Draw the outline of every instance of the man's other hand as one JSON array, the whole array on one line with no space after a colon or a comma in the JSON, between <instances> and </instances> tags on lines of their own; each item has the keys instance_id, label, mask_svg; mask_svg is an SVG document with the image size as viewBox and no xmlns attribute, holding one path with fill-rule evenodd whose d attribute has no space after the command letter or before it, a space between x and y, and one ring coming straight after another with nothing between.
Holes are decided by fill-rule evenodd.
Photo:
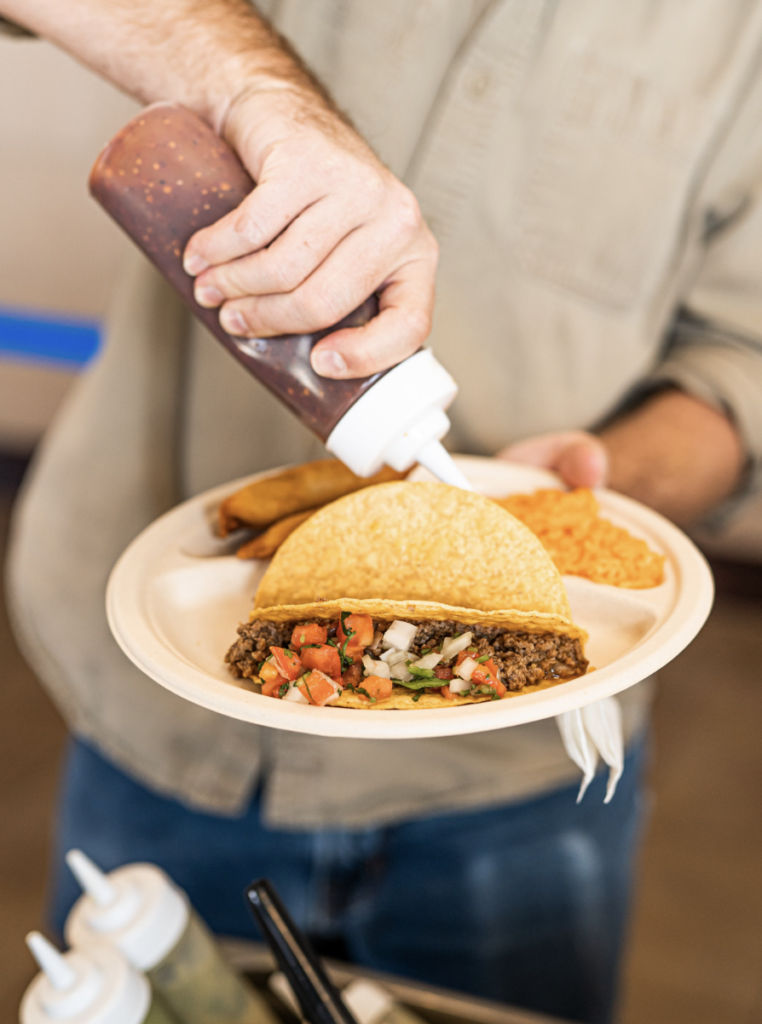
<instances>
[{"instance_id":1,"label":"man's other hand","mask_svg":"<svg viewBox=\"0 0 762 1024\"><path fill-rule=\"evenodd\" d=\"M380 314L364 327L332 333L313 348L312 363L316 373L333 378L361 377L388 368L418 350L430 331L438 246L422 218L415 196L380 162L354 130L318 97L297 89L264 86L233 104L223 130L258 185L237 210L192 237L185 251L184 268L196 278L195 297L202 306L220 309L221 324L232 335L265 337L317 331L337 323L373 293L379 292Z\"/></svg>"},{"instance_id":2,"label":"man's other hand","mask_svg":"<svg viewBox=\"0 0 762 1024\"><path fill-rule=\"evenodd\" d=\"M677 389L669 389L655 395L632 412L620 418L598 436L582 431L562 432L534 437L509 446L498 453L499 457L555 471L568 486L609 487L645 503L678 523L687 524L695 521L733 493L741 481L746 457L741 437L729 417L713 407Z\"/></svg>"}]
</instances>

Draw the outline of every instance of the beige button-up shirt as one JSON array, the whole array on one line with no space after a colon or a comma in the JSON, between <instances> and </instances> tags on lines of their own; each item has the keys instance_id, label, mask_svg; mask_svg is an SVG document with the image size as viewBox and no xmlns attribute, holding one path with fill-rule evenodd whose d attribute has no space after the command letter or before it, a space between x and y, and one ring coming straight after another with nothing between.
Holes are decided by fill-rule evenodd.
<instances>
[{"instance_id":1,"label":"beige button-up shirt","mask_svg":"<svg viewBox=\"0 0 762 1024\"><path fill-rule=\"evenodd\" d=\"M291 40L391 168L413 188L443 249L432 347L460 384L450 439L455 450L488 454L514 440L551 429L594 426L639 390L669 380L731 413L748 445L752 486L762 457L762 122L762 3L750 0L663 1L537 0L272 0L259 6ZM247 472L317 456L321 448L193 322L149 266L136 256L111 319L104 353L82 382L42 447L17 517L11 575L17 629L27 654L75 730L141 780L194 806L223 813L237 813L261 782L268 821L281 826L360 825L532 796L575 778L553 721L473 736L401 742L329 740L260 729L187 704L144 677L120 652L108 632L103 605L106 576L120 552L139 530L181 498ZM647 694L638 686L624 698L628 734L640 728Z\"/></svg>"}]
</instances>

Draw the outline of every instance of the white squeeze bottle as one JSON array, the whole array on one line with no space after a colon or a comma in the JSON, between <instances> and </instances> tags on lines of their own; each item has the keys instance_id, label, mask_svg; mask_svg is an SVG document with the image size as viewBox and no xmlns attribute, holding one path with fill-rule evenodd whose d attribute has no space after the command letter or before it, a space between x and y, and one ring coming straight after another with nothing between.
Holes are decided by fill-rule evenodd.
<instances>
[{"instance_id":1,"label":"white squeeze bottle","mask_svg":"<svg viewBox=\"0 0 762 1024\"><path fill-rule=\"evenodd\" d=\"M180 1024L280 1024L263 999L224 959L212 934L192 908L186 894L158 867L143 863L129 864L105 874L79 850L67 853L67 862L85 891L66 919L65 934L70 945L83 948L105 944L117 947L134 966L146 974L155 990Z\"/></svg>"},{"instance_id":2,"label":"white squeeze bottle","mask_svg":"<svg viewBox=\"0 0 762 1024\"><path fill-rule=\"evenodd\" d=\"M174 1024L174 1019L168 1014L154 994L146 977L135 969L117 949L105 945L86 950L72 950L63 954L40 933L32 932L27 937L27 944L42 970L29 986L22 1000L19 1016L20 1024L130 1024Z\"/></svg>"}]
</instances>

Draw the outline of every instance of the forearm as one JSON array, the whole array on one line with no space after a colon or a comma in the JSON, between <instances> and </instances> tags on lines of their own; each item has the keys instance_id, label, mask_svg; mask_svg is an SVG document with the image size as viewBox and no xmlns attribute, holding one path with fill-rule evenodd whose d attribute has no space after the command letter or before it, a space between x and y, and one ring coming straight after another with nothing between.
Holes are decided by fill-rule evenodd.
<instances>
[{"instance_id":1,"label":"forearm","mask_svg":"<svg viewBox=\"0 0 762 1024\"><path fill-rule=\"evenodd\" d=\"M745 462L745 453L741 439L730 419L712 407L678 390L671 389L658 394L602 432L601 437L609 456L609 486L654 508L678 523L689 523L696 520L732 493L740 482Z\"/></svg>"},{"instance_id":2,"label":"forearm","mask_svg":"<svg viewBox=\"0 0 762 1024\"><path fill-rule=\"evenodd\" d=\"M232 103L253 90L298 92L323 108L330 108L330 100L283 40L256 13L246 0L118 0L0 0L0 14L30 29L64 49L142 102L171 99L196 111L219 132L225 124Z\"/></svg>"}]
</instances>

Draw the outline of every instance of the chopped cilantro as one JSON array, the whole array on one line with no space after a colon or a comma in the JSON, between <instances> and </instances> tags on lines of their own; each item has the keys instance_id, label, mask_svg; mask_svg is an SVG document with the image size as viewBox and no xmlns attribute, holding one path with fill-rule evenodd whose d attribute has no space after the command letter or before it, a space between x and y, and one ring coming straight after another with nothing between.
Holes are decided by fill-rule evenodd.
<instances>
[{"instance_id":1,"label":"chopped cilantro","mask_svg":"<svg viewBox=\"0 0 762 1024\"><path fill-rule=\"evenodd\" d=\"M290 683L287 681L280 685L278 693L280 698L283 698L288 691Z\"/></svg>"},{"instance_id":2,"label":"chopped cilantro","mask_svg":"<svg viewBox=\"0 0 762 1024\"><path fill-rule=\"evenodd\" d=\"M418 702L423 692L419 691L414 694L412 698L413 702Z\"/></svg>"},{"instance_id":3,"label":"chopped cilantro","mask_svg":"<svg viewBox=\"0 0 762 1024\"><path fill-rule=\"evenodd\" d=\"M352 636L356 635L356 630L344 628L346 619L351 613L347 612L340 612L341 627L345 634L345 640L339 649L342 671L351 667L353 663L353 659L348 656L346 652L347 645Z\"/></svg>"},{"instance_id":4,"label":"chopped cilantro","mask_svg":"<svg viewBox=\"0 0 762 1024\"><path fill-rule=\"evenodd\" d=\"M369 694L365 688L361 687L355 687L355 692L362 694L368 698L370 702L374 703L377 702L377 699Z\"/></svg>"},{"instance_id":5,"label":"chopped cilantro","mask_svg":"<svg viewBox=\"0 0 762 1024\"><path fill-rule=\"evenodd\" d=\"M447 681L442 681L426 677L405 681L397 679L393 679L394 683L405 687L412 690L420 690L431 687L438 688L442 686L447 685Z\"/></svg>"},{"instance_id":6,"label":"chopped cilantro","mask_svg":"<svg viewBox=\"0 0 762 1024\"><path fill-rule=\"evenodd\" d=\"M416 679L432 679L436 677L433 669L422 668L411 662L406 662L408 670Z\"/></svg>"}]
</instances>

